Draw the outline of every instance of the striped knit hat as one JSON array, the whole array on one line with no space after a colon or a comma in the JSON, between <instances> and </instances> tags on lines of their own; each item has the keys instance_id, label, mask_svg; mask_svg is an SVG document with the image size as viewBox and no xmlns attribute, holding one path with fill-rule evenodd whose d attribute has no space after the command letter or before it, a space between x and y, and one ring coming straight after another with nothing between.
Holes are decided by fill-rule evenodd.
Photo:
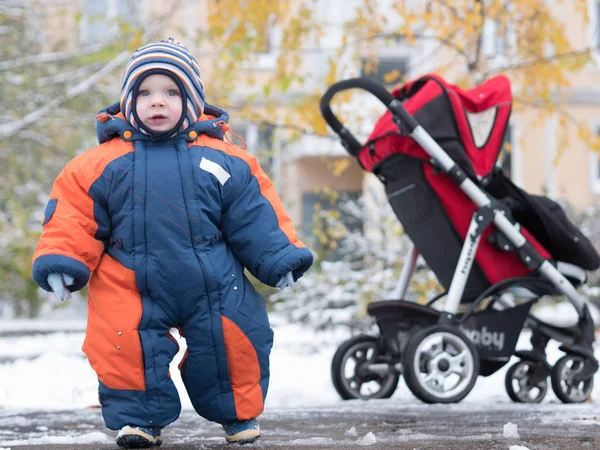
<instances>
[{"instance_id":1,"label":"striped knit hat","mask_svg":"<svg viewBox=\"0 0 600 450\"><path fill-rule=\"evenodd\" d=\"M205 97L198 62L188 50L172 38L156 43L149 44L136 50L130 58L125 69L121 92L120 104L121 110L125 117L136 129L141 129L134 116L133 108L134 102L133 93L140 76L149 71L167 71L180 81L185 91L186 103L186 115L181 128L186 129L199 118L204 109Z\"/></svg>"}]
</instances>

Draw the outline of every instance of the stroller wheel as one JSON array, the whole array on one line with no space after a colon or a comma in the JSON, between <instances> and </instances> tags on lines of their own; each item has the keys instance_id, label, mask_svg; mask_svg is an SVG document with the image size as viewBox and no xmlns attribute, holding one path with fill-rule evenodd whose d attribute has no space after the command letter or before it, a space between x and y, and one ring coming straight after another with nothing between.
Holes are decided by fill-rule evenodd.
<instances>
[{"instance_id":1,"label":"stroller wheel","mask_svg":"<svg viewBox=\"0 0 600 450\"><path fill-rule=\"evenodd\" d=\"M336 352L332 361L331 374L333 385L342 399L364 399L387 398L392 396L397 387L399 379L399 374L389 363L381 359L378 347L378 338L366 335L360 335L343 342Z\"/></svg>"},{"instance_id":2,"label":"stroller wheel","mask_svg":"<svg viewBox=\"0 0 600 450\"><path fill-rule=\"evenodd\" d=\"M547 379L535 380L534 376L534 372L537 366L535 361L521 360L514 364L507 370L505 380L505 387L509 396L514 402L527 403L538 403L542 401L546 394L548 389Z\"/></svg>"},{"instance_id":3,"label":"stroller wheel","mask_svg":"<svg viewBox=\"0 0 600 450\"><path fill-rule=\"evenodd\" d=\"M436 325L419 331L408 340L402 359L403 373L407 386L416 397L427 403L453 403L458 402L468 395L475 383L479 372L479 356L476 349L469 339L460 330L444 325Z\"/></svg>"},{"instance_id":4,"label":"stroller wheel","mask_svg":"<svg viewBox=\"0 0 600 450\"><path fill-rule=\"evenodd\" d=\"M566 355L559 359L553 367L551 374L551 380L553 391L560 400L565 403L580 403L586 401L592 391L593 385L593 376L586 379L578 380L576 378L578 373L582 371L584 367L584 358L573 355Z\"/></svg>"}]
</instances>

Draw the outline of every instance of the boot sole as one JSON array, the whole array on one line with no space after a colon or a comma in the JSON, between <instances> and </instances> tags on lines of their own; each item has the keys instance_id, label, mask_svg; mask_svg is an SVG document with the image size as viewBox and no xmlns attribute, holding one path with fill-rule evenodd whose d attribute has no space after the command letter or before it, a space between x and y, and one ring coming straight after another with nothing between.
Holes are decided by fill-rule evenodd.
<instances>
[{"instance_id":1,"label":"boot sole","mask_svg":"<svg viewBox=\"0 0 600 450\"><path fill-rule=\"evenodd\" d=\"M241 436L237 439L232 439L228 437L226 437L227 442L233 444L248 444L252 443L256 441L260 438L261 434L256 435L246 436Z\"/></svg>"},{"instance_id":2,"label":"boot sole","mask_svg":"<svg viewBox=\"0 0 600 450\"><path fill-rule=\"evenodd\" d=\"M118 437L116 441L117 445L120 447L131 449L157 447L162 444L162 439L151 441L144 437L139 435L134 434L130 434Z\"/></svg>"}]
</instances>

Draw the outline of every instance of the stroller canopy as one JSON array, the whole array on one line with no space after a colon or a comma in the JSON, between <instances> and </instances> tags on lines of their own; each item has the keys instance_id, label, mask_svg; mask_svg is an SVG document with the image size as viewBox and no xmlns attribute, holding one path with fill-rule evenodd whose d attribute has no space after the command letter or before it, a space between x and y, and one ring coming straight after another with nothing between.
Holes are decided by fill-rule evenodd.
<instances>
[{"instance_id":1,"label":"stroller canopy","mask_svg":"<svg viewBox=\"0 0 600 450\"><path fill-rule=\"evenodd\" d=\"M439 76L431 74L415 80L392 92L395 97L403 101L403 106L466 172L472 177L483 177L492 170L499 154L510 115L512 98L509 80L504 76L496 76L467 91L448 83ZM379 162L395 153L402 153L426 160L430 159L426 152L411 138L401 134L388 111L379 119L358 158L363 167L369 171Z\"/></svg>"}]
</instances>

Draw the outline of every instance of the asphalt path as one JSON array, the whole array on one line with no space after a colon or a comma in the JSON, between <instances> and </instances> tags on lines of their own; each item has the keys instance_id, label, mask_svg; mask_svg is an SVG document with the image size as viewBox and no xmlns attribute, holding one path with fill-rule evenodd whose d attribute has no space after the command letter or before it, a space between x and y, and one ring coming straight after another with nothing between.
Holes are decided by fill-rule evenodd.
<instances>
[{"instance_id":1,"label":"asphalt path","mask_svg":"<svg viewBox=\"0 0 600 450\"><path fill-rule=\"evenodd\" d=\"M600 406L589 403L577 405L554 403L531 405L508 403L491 406L472 404L430 405L414 402L408 404L394 400L347 401L340 405L302 409L286 409L267 411L259 418L264 435L256 443L243 446L226 443L220 427L201 418L192 411L184 411L178 420L163 430L164 445L160 449L254 449L261 448L338 449L365 449L456 450L487 449L518 450L551 449L555 450L600 449ZM113 440L117 433L104 428L99 409L41 412L30 411L26 412L0 410L0 448L15 450L101 450L118 449Z\"/></svg>"}]
</instances>

